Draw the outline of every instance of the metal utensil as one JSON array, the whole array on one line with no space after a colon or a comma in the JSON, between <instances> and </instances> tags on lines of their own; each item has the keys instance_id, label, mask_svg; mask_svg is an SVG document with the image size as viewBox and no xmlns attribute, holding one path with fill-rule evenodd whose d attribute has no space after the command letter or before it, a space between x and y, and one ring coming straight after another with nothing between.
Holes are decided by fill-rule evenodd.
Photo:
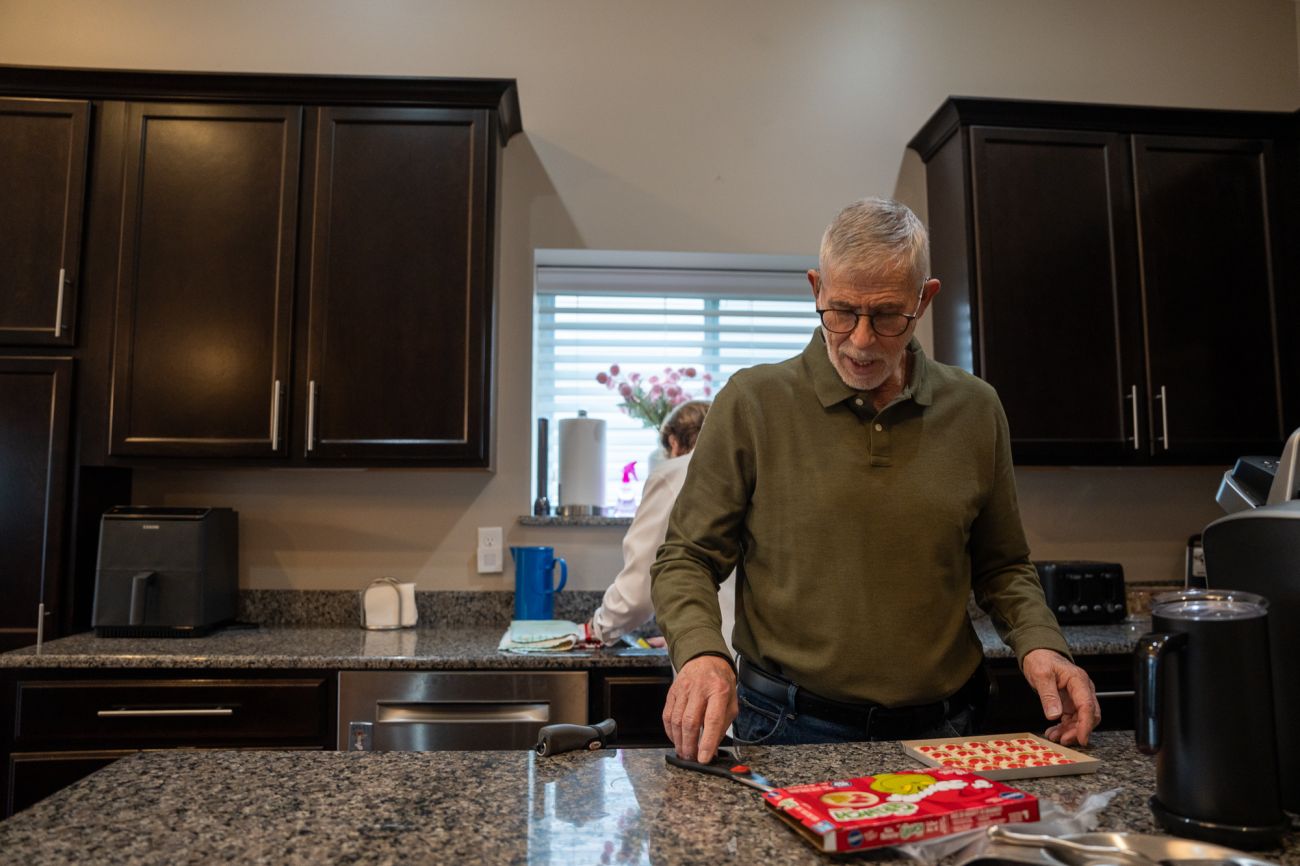
<instances>
[{"instance_id":1,"label":"metal utensil","mask_svg":"<svg viewBox=\"0 0 1300 866\"><path fill-rule=\"evenodd\" d=\"M989 838L995 841L1015 845L1042 849L1048 851L1069 866L1101 866L1106 863L1118 866L1158 866L1155 861L1138 852L1107 844L1088 844L1046 835L1019 833L1008 830L1002 825L992 825L986 831Z\"/></svg>"},{"instance_id":2,"label":"metal utensil","mask_svg":"<svg viewBox=\"0 0 1300 866\"><path fill-rule=\"evenodd\" d=\"M1092 833L1070 835L1069 840L1083 844L1109 846L1138 853L1165 866L1195 866L1199 864L1230 864L1234 866L1278 866L1272 862L1258 858L1239 850L1211 843L1185 838L1161 835L1117 832L1094 832Z\"/></svg>"}]
</instances>

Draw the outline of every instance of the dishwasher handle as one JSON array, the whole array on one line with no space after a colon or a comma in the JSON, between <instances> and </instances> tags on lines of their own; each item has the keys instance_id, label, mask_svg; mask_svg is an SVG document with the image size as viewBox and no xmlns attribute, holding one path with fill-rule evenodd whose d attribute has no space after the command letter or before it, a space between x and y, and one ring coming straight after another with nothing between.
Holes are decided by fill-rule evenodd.
<instances>
[{"instance_id":1,"label":"dishwasher handle","mask_svg":"<svg viewBox=\"0 0 1300 866\"><path fill-rule=\"evenodd\" d=\"M595 750L603 748L611 742L616 735L616 723L611 717L594 725L557 724L541 727L535 750L539 756L548 756L578 749Z\"/></svg>"}]
</instances>

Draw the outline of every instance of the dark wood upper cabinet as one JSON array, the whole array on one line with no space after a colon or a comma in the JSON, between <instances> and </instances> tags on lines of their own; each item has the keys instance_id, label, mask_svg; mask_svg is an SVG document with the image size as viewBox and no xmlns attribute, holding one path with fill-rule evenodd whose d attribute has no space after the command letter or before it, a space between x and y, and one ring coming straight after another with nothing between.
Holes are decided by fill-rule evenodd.
<instances>
[{"instance_id":1,"label":"dark wood upper cabinet","mask_svg":"<svg viewBox=\"0 0 1300 866\"><path fill-rule=\"evenodd\" d=\"M4 422L0 424L0 599L0 652L36 643L38 604L46 604L47 623L56 622L63 566L65 514L67 509L72 359L64 357L0 357L0 405Z\"/></svg>"},{"instance_id":2,"label":"dark wood upper cabinet","mask_svg":"<svg viewBox=\"0 0 1300 866\"><path fill-rule=\"evenodd\" d=\"M1121 459L1132 446L1131 399L1140 375L1140 357L1128 347L1140 345L1136 302L1130 184L1126 145L1121 136L1107 133L973 127L969 134L973 167L973 207L977 226L976 284L1000 287L986 292L972 312L970 328L982 376L998 386L1020 457L1060 450L1095 452ZM963 321L945 312L935 319L936 334L943 333L944 359L949 360ZM1033 369L1078 371L1065 382L1051 376L1026 376ZM947 298L954 301L962 294L958 288Z\"/></svg>"},{"instance_id":3,"label":"dark wood upper cabinet","mask_svg":"<svg viewBox=\"0 0 1300 866\"><path fill-rule=\"evenodd\" d=\"M284 394L289 378L301 124L301 108L280 106L137 104L128 105L112 390L110 453L114 455L271 456L286 452L282 427Z\"/></svg>"},{"instance_id":4,"label":"dark wood upper cabinet","mask_svg":"<svg viewBox=\"0 0 1300 866\"><path fill-rule=\"evenodd\" d=\"M1284 114L1134 108L955 98L946 102L910 144L926 161L934 273L944 284L933 306L936 359L965 367L995 385L1006 410L1016 459L1020 463L1098 463L1121 464L1229 462L1244 453L1278 454L1289 425L1300 424L1300 397L1283 371L1299 357L1280 337L1279 301L1288 295L1287 258L1279 253L1280 202L1289 194L1273 169L1272 140L1285 135Z\"/></svg>"},{"instance_id":5,"label":"dark wood upper cabinet","mask_svg":"<svg viewBox=\"0 0 1300 866\"><path fill-rule=\"evenodd\" d=\"M521 128L516 84L510 79L398 78L45 69L0 66L0 341L69 342L81 270L82 335L73 350L84 363L77 426L82 464L106 467L276 465L490 467L493 424L494 252L499 203L500 149ZM63 336L55 339L59 269L65 274ZM77 258L84 207L87 222L84 268Z\"/></svg>"},{"instance_id":6,"label":"dark wood upper cabinet","mask_svg":"<svg viewBox=\"0 0 1300 866\"><path fill-rule=\"evenodd\" d=\"M79 280L90 106L87 101L0 98L0 344L68 346L73 345Z\"/></svg>"},{"instance_id":7,"label":"dark wood upper cabinet","mask_svg":"<svg viewBox=\"0 0 1300 866\"><path fill-rule=\"evenodd\" d=\"M1133 152L1138 199L1138 231L1148 352L1147 387L1153 396L1151 425L1159 452L1211 458L1230 452L1271 454L1285 437L1280 371L1279 330L1273 299L1280 291L1272 254L1276 217L1270 214L1272 160L1270 143L1260 139L1224 139L1134 135Z\"/></svg>"},{"instance_id":8,"label":"dark wood upper cabinet","mask_svg":"<svg viewBox=\"0 0 1300 866\"><path fill-rule=\"evenodd\" d=\"M306 363L299 393L305 395L303 437L295 446L306 459L413 459L487 466L489 385L486 351L490 336L490 219L496 143L488 112L463 109L327 107L312 111L316 118L311 170L310 258Z\"/></svg>"}]
</instances>

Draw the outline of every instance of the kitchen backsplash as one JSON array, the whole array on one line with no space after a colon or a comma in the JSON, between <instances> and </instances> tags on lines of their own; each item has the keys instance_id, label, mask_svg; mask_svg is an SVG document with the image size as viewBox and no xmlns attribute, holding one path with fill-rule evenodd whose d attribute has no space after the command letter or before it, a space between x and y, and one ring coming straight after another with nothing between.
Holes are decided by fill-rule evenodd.
<instances>
[{"instance_id":1,"label":"kitchen backsplash","mask_svg":"<svg viewBox=\"0 0 1300 866\"><path fill-rule=\"evenodd\" d=\"M267 590L245 589L240 591L238 617L240 621L266 625L360 625L360 592L355 590ZM491 626L498 625L504 628L512 618L514 593L499 591L417 591L415 595L419 627ZM557 619L584 622L600 603L604 592L579 590L558 593L555 597L555 615Z\"/></svg>"}]
</instances>

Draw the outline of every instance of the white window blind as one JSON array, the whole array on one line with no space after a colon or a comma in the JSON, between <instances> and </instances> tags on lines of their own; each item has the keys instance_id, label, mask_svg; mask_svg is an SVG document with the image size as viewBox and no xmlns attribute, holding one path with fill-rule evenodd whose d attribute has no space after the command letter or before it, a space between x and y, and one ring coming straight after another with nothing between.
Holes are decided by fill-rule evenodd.
<instances>
[{"instance_id":1,"label":"white window blind","mask_svg":"<svg viewBox=\"0 0 1300 866\"><path fill-rule=\"evenodd\" d=\"M711 399L735 371L757 364L783 360L801 352L817 322L806 272L816 261L805 257L579 251L538 251L534 319L534 408L537 416L550 419L549 499L558 505L558 422L585 410L589 417L606 420L606 507L612 511L619 501L623 466L636 461L633 497L637 502L658 440L658 432L620 410L621 394L596 380L598 374L617 364L620 376L665 377L665 368L694 370L696 375L676 383L693 399Z\"/></svg>"}]
</instances>

